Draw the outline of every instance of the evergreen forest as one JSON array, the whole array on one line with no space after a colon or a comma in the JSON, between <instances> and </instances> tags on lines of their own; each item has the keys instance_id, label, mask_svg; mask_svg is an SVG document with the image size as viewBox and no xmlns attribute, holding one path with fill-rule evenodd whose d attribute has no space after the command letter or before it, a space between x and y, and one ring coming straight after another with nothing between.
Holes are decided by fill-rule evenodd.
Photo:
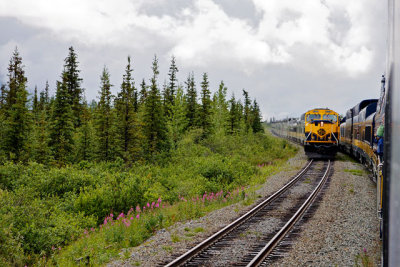
<instances>
[{"instance_id":1,"label":"evergreen forest","mask_svg":"<svg viewBox=\"0 0 400 267\"><path fill-rule=\"evenodd\" d=\"M296 150L285 141L275 139L264 132L260 109L256 100L251 98L248 91L242 89L242 96L228 95L228 90L223 81L215 88L210 88L208 72L203 73L201 81L195 81L194 72L189 72L185 81L178 81L177 74L180 70L173 56L164 83L160 87L159 62L156 55L149 65L150 77L139 79L135 77L133 59L128 55L121 85L114 85L106 65L99 74L98 97L89 101L85 97L77 52L70 46L64 61L60 63L62 70L56 84L46 84L28 91L23 59L16 47L8 64L6 84L1 84L0 101L0 266L61 266L82 265L80 259L89 258L92 265L103 264L118 256L121 248L137 246L159 229L180 221L202 216L213 209L249 198L245 188L260 183ZM188 204L187 200L202 196L208 192L220 192L218 202L214 194L209 203L200 205ZM116 86L116 95L111 94Z\"/></svg>"}]
</instances>

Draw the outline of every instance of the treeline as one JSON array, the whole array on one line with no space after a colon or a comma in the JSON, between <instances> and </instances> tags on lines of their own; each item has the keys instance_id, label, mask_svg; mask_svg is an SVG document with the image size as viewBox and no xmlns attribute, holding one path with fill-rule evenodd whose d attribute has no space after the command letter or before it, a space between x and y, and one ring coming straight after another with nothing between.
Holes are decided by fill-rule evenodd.
<instances>
[{"instance_id":1,"label":"treeline","mask_svg":"<svg viewBox=\"0 0 400 267\"><path fill-rule=\"evenodd\" d=\"M71 47L64 61L63 70L56 84L56 94L50 97L48 82L40 93L35 86L33 97L29 97L23 63L17 47L13 53L8 66L8 83L1 85L0 100L0 161L28 162L33 161L40 163L61 165L83 161L111 161L121 158L126 162L145 161L154 159L158 155L168 154L187 131L194 129L201 129L203 139L213 135L232 135L263 131L260 110L256 100L252 101L247 92L243 90L244 103L233 96L227 100L227 89L222 80L216 93L211 94L207 72L203 74L199 92L192 72L182 85L177 79L178 68L174 57L172 57L167 80L160 89L159 84L159 65L156 55L151 65L152 75L149 80L136 81L133 77L133 64L129 56L122 83L116 97L110 92L113 86L108 69L104 67L100 77L100 87L98 101L93 100L89 104L85 99L76 51Z\"/></svg>"}]
</instances>

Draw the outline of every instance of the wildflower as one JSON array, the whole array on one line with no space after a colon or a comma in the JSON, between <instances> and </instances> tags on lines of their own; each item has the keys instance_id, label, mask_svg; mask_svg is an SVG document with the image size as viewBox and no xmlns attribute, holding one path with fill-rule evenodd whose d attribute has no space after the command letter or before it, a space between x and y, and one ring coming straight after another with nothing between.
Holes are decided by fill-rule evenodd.
<instances>
[{"instance_id":1,"label":"wildflower","mask_svg":"<svg viewBox=\"0 0 400 267\"><path fill-rule=\"evenodd\" d=\"M61 247L58 247L59 250L61 250Z\"/></svg>"},{"instance_id":2,"label":"wildflower","mask_svg":"<svg viewBox=\"0 0 400 267\"><path fill-rule=\"evenodd\" d=\"M91 230L93 232L96 230L92 227Z\"/></svg>"},{"instance_id":3,"label":"wildflower","mask_svg":"<svg viewBox=\"0 0 400 267\"><path fill-rule=\"evenodd\" d=\"M161 203L162 199L161 201L161 197L159 197L157 202L160 203Z\"/></svg>"},{"instance_id":4,"label":"wildflower","mask_svg":"<svg viewBox=\"0 0 400 267\"><path fill-rule=\"evenodd\" d=\"M110 217L113 218L113 214L111 212Z\"/></svg>"},{"instance_id":5,"label":"wildflower","mask_svg":"<svg viewBox=\"0 0 400 267\"><path fill-rule=\"evenodd\" d=\"M88 234L88 232L85 228L84 234Z\"/></svg>"},{"instance_id":6,"label":"wildflower","mask_svg":"<svg viewBox=\"0 0 400 267\"><path fill-rule=\"evenodd\" d=\"M137 214L136 217L136 219L139 219L140 218L140 214Z\"/></svg>"},{"instance_id":7,"label":"wildflower","mask_svg":"<svg viewBox=\"0 0 400 267\"><path fill-rule=\"evenodd\" d=\"M150 204L148 202L147 205L148 209L150 206Z\"/></svg>"},{"instance_id":8,"label":"wildflower","mask_svg":"<svg viewBox=\"0 0 400 267\"><path fill-rule=\"evenodd\" d=\"M107 218L105 218L104 221L104 225L108 224L107 223Z\"/></svg>"},{"instance_id":9,"label":"wildflower","mask_svg":"<svg viewBox=\"0 0 400 267\"><path fill-rule=\"evenodd\" d=\"M159 203L156 203L155 207L158 208L159 208Z\"/></svg>"},{"instance_id":10,"label":"wildflower","mask_svg":"<svg viewBox=\"0 0 400 267\"><path fill-rule=\"evenodd\" d=\"M366 248L363 248L363 252L366 253L367 252Z\"/></svg>"},{"instance_id":11,"label":"wildflower","mask_svg":"<svg viewBox=\"0 0 400 267\"><path fill-rule=\"evenodd\" d=\"M55 250L55 247L53 246L50 248L53 250Z\"/></svg>"},{"instance_id":12,"label":"wildflower","mask_svg":"<svg viewBox=\"0 0 400 267\"><path fill-rule=\"evenodd\" d=\"M155 202L152 202L151 207L153 208L155 204Z\"/></svg>"},{"instance_id":13,"label":"wildflower","mask_svg":"<svg viewBox=\"0 0 400 267\"><path fill-rule=\"evenodd\" d=\"M139 206L138 204L136 207L136 212L139 212L140 214L141 210Z\"/></svg>"}]
</instances>

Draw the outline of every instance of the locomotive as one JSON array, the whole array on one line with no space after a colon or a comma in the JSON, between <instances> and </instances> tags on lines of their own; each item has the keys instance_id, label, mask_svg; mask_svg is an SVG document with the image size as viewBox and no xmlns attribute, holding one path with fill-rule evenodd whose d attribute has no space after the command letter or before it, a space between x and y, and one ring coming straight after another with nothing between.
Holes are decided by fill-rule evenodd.
<instances>
[{"instance_id":1,"label":"locomotive","mask_svg":"<svg viewBox=\"0 0 400 267\"><path fill-rule=\"evenodd\" d=\"M304 146L304 151L309 158L333 158L338 150L339 144L339 120L338 113L327 108L315 108L301 115L300 119L292 118L272 123L272 132L280 136L291 140Z\"/></svg>"},{"instance_id":2,"label":"locomotive","mask_svg":"<svg viewBox=\"0 0 400 267\"><path fill-rule=\"evenodd\" d=\"M310 158L333 157L335 156L339 143L339 118L337 113L327 108L319 108L310 110L301 116L301 120L304 124L304 136L305 138L303 142L306 155Z\"/></svg>"}]
</instances>

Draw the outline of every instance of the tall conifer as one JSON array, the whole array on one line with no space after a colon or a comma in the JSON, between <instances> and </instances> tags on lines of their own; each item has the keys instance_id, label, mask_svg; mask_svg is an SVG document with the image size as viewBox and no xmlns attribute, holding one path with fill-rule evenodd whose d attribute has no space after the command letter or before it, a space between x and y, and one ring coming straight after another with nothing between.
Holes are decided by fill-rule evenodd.
<instances>
[{"instance_id":1,"label":"tall conifer","mask_svg":"<svg viewBox=\"0 0 400 267\"><path fill-rule=\"evenodd\" d=\"M116 112L117 118L117 129L120 142L120 146L121 156L126 160L135 160L140 152L140 147L138 137L139 132L137 120L137 114L135 111L135 105L137 105L137 101L135 98L136 94L135 93L134 81L132 75L133 70L131 66L131 60L128 55L128 63L126 67L125 72L121 86L121 90L117 97L115 101Z\"/></svg>"},{"instance_id":2,"label":"tall conifer","mask_svg":"<svg viewBox=\"0 0 400 267\"><path fill-rule=\"evenodd\" d=\"M157 83L157 78L159 74L158 65L158 60L155 55L152 65L153 76L150 81L150 89L147 96L145 104L145 109L143 121L144 121L144 132L146 139L146 151L150 156L160 151L167 148L166 139L166 124L164 115L162 105L160 94Z\"/></svg>"},{"instance_id":3,"label":"tall conifer","mask_svg":"<svg viewBox=\"0 0 400 267\"><path fill-rule=\"evenodd\" d=\"M207 72L203 74L203 79L201 83L201 89L202 87L201 94L201 101L200 120L200 124L204 132L204 135L208 135L211 131L211 123L210 119L211 109L211 94L209 88L209 84Z\"/></svg>"},{"instance_id":4,"label":"tall conifer","mask_svg":"<svg viewBox=\"0 0 400 267\"><path fill-rule=\"evenodd\" d=\"M194 74L192 73L188 75L187 80L185 83L187 92L186 96L187 102L187 109L188 127L195 127L197 126L198 118L198 109L197 96L197 92L195 83L194 78Z\"/></svg>"},{"instance_id":5,"label":"tall conifer","mask_svg":"<svg viewBox=\"0 0 400 267\"><path fill-rule=\"evenodd\" d=\"M27 160L26 155L27 157L27 143L30 124L30 119L27 105L28 101L28 93L26 89L26 85L27 79L24 73L21 56L16 48L10 61L8 69L8 75L9 79L8 84L8 90L5 114L6 115L5 146L6 154L12 159L17 161L22 160Z\"/></svg>"},{"instance_id":6,"label":"tall conifer","mask_svg":"<svg viewBox=\"0 0 400 267\"><path fill-rule=\"evenodd\" d=\"M65 83L57 81L57 87L56 94L53 106L53 110L52 114L50 132L50 145L54 158L59 164L63 164L67 162L72 158L70 154L73 148L74 120L72 108L70 102L70 98L69 91ZM62 79L65 80L67 75L64 71Z\"/></svg>"},{"instance_id":7,"label":"tall conifer","mask_svg":"<svg viewBox=\"0 0 400 267\"><path fill-rule=\"evenodd\" d=\"M63 86L67 88L68 93L69 97L68 100L72 110L74 126L79 128L81 121L81 115L83 107L82 101L83 99L83 90L81 87L82 78L79 77L80 70L78 68L77 54L75 52L72 46L69 49L69 53L65 60L64 69L62 75L62 80Z\"/></svg>"},{"instance_id":8,"label":"tall conifer","mask_svg":"<svg viewBox=\"0 0 400 267\"><path fill-rule=\"evenodd\" d=\"M260 109L255 99L251 108L251 114L252 120L251 118L252 124L252 129L254 133L261 132L263 132L264 131L262 126L261 119L261 114Z\"/></svg>"},{"instance_id":9,"label":"tall conifer","mask_svg":"<svg viewBox=\"0 0 400 267\"><path fill-rule=\"evenodd\" d=\"M101 77L100 94L100 99L97 106L96 111L96 119L95 124L98 141L98 148L97 153L98 159L106 161L111 160L112 156L112 133L113 126L112 109L111 102L112 104L112 99L110 77L109 73L106 67L104 67Z\"/></svg>"},{"instance_id":10,"label":"tall conifer","mask_svg":"<svg viewBox=\"0 0 400 267\"><path fill-rule=\"evenodd\" d=\"M251 113L250 115L251 109L251 101L247 91L246 92L243 88L244 103L244 107L243 114L245 126L245 131L248 132L251 128Z\"/></svg>"},{"instance_id":11,"label":"tall conifer","mask_svg":"<svg viewBox=\"0 0 400 267\"><path fill-rule=\"evenodd\" d=\"M176 65L176 60L174 56L172 56L171 63L168 74L169 78L169 82L164 91L164 102L166 114L169 118L170 117L171 109L174 104L174 98L176 93L177 83L177 72L179 71Z\"/></svg>"}]
</instances>

